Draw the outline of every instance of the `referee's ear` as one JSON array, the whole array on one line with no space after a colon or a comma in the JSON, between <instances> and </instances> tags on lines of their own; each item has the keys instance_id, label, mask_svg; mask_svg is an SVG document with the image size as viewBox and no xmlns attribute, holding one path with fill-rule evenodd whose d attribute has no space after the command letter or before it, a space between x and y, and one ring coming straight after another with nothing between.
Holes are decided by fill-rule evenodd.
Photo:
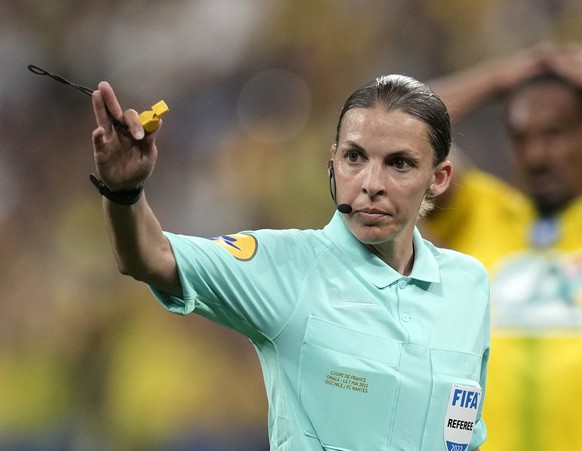
<instances>
[{"instance_id":1,"label":"referee's ear","mask_svg":"<svg viewBox=\"0 0 582 451\"><path fill-rule=\"evenodd\" d=\"M332 161L335 156L337 151L337 143L333 143L331 147L331 160L332 158Z\"/></svg>"},{"instance_id":2,"label":"referee's ear","mask_svg":"<svg viewBox=\"0 0 582 451\"><path fill-rule=\"evenodd\" d=\"M334 158L336 154L337 150L337 144L335 143L330 147L331 155L330 159L328 162L328 177L334 177L333 170L334 170L333 165Z\"/></svg>"},{"instance_id":3,"label":"referee's ear","mask_svg":"<svg viewBox=\"0 0 582 451\"><path fill-rule=\"evenodd\" d=\"M433 176L432 181L429 187L426 192L426 196L433 198L438 196L446 191L450 184L453 171L453 167L451 162L449 160L445 160L435 167L433 171Z\"/></svg>"}]
</instances>

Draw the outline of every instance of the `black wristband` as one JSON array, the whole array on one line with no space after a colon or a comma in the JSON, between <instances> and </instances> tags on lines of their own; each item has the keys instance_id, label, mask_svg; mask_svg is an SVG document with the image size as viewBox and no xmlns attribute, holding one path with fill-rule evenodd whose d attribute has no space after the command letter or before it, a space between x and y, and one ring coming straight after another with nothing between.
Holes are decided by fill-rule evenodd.
<instances>
[{"instance_id":1,"label":"black wristband","mask_svg":"<svg viewBox=\"0 0 582 451\"><path fill-rule=\"evenodd\" d=\"M138 187L127 190L112 191L94 174L90 174L90 179L101 195L102 195L112 202L121 205L132 205L138 202L142 195L144 189L144 185L142 182Z\"/></svg>"}]
</instances>

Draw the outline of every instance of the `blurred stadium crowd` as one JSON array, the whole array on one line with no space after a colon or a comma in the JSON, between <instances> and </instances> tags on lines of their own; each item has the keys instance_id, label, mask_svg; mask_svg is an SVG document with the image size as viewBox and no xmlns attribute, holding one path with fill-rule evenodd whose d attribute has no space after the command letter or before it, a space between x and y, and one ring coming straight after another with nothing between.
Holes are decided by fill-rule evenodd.
<instances>
[{"instance_id":1,"label":"blurred stadium crowd","mask_svg":"<svg viewBox=\"0 0 582 451\"><path fill-rule=\"evenodd\" d=\"M167 230L208 237L253 228L319 228L326 223L333 209L327 184L326 163L334 136L337 116L345 98L354 88L383 73L405 73L424 81L474 63L487 56L502 56L545 40L582 42L582 3L564 0L448 0L436 2L428 0L173 0L66 1L6 0L0 3L0 450L267 450L266 398L256 354L245 338L193 316L182 318L165 313L149 294L147 288L117 273L102 219L100 198L87 178L93 167L90 135L95 124L89 99L75 90L27 71L27 64L35 64L75 82L94 88L101 79L110 81L125 106L143 111L162 98L171 106L158 141L160 156L154 176L146 186L147 197ZM513 177L507 145L492 112L486 109L457 128L455 137L481 166L505 178ZM493 156L488 149L502 149Z\"/></svg>"}]
</instances>

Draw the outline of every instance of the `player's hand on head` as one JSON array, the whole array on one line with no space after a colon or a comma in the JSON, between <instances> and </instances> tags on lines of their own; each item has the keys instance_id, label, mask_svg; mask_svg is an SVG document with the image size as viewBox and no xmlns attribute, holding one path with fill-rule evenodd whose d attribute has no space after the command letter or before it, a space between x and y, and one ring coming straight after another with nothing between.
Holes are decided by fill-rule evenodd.
<instances>
[{"instance_id":1,"label":"player's hand on head","mask_svg":"<svg viewBox=\"0 0 582 451\"><path fill-rule=\"evenodd\" d=\"M494 77L498 92L504 93L512 89L524 80L542 71L543 67L542 59L538 51L533 49L527 49L511 57L507 58L494 60L494 63L490 66L493 68L492 73L492 77Z\"/></svg>"},{"instance_id":2,"label":"player's hand on head","mask_svg":"<svg viewBox=\"0 0 582 451\"><path fill-rule=\"evenodd\" d=\"M574 44L563 44L552 47L544 56L544 63L547 68L568 79L579 87L582 87L582 45Z\"/></svg>"}]
</instances>

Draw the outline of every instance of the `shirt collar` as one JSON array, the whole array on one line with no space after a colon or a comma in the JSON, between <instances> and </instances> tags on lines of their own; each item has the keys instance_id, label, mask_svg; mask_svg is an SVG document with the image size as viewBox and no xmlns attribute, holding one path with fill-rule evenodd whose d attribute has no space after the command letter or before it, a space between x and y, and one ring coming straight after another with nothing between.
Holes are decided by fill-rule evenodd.
<instances>
[{"instance_id":1,"label":"shirt collar","mask_svg":"<svg viewBox=\"0 0 582 451\"><path fill-rule=\"evenodd\" d=\"M425 241L416 227L413 234L413 245L415 251L413 269L410 276L403 276L387 264L372 252L352 234L346 225L341 213L336 212L330 222L324 229L324 233L352 266L354 270L379 288L383 288L403 278L427 282L440 282L440 272L438 262L429 245Z\"/></svg>"}]
</instances>

